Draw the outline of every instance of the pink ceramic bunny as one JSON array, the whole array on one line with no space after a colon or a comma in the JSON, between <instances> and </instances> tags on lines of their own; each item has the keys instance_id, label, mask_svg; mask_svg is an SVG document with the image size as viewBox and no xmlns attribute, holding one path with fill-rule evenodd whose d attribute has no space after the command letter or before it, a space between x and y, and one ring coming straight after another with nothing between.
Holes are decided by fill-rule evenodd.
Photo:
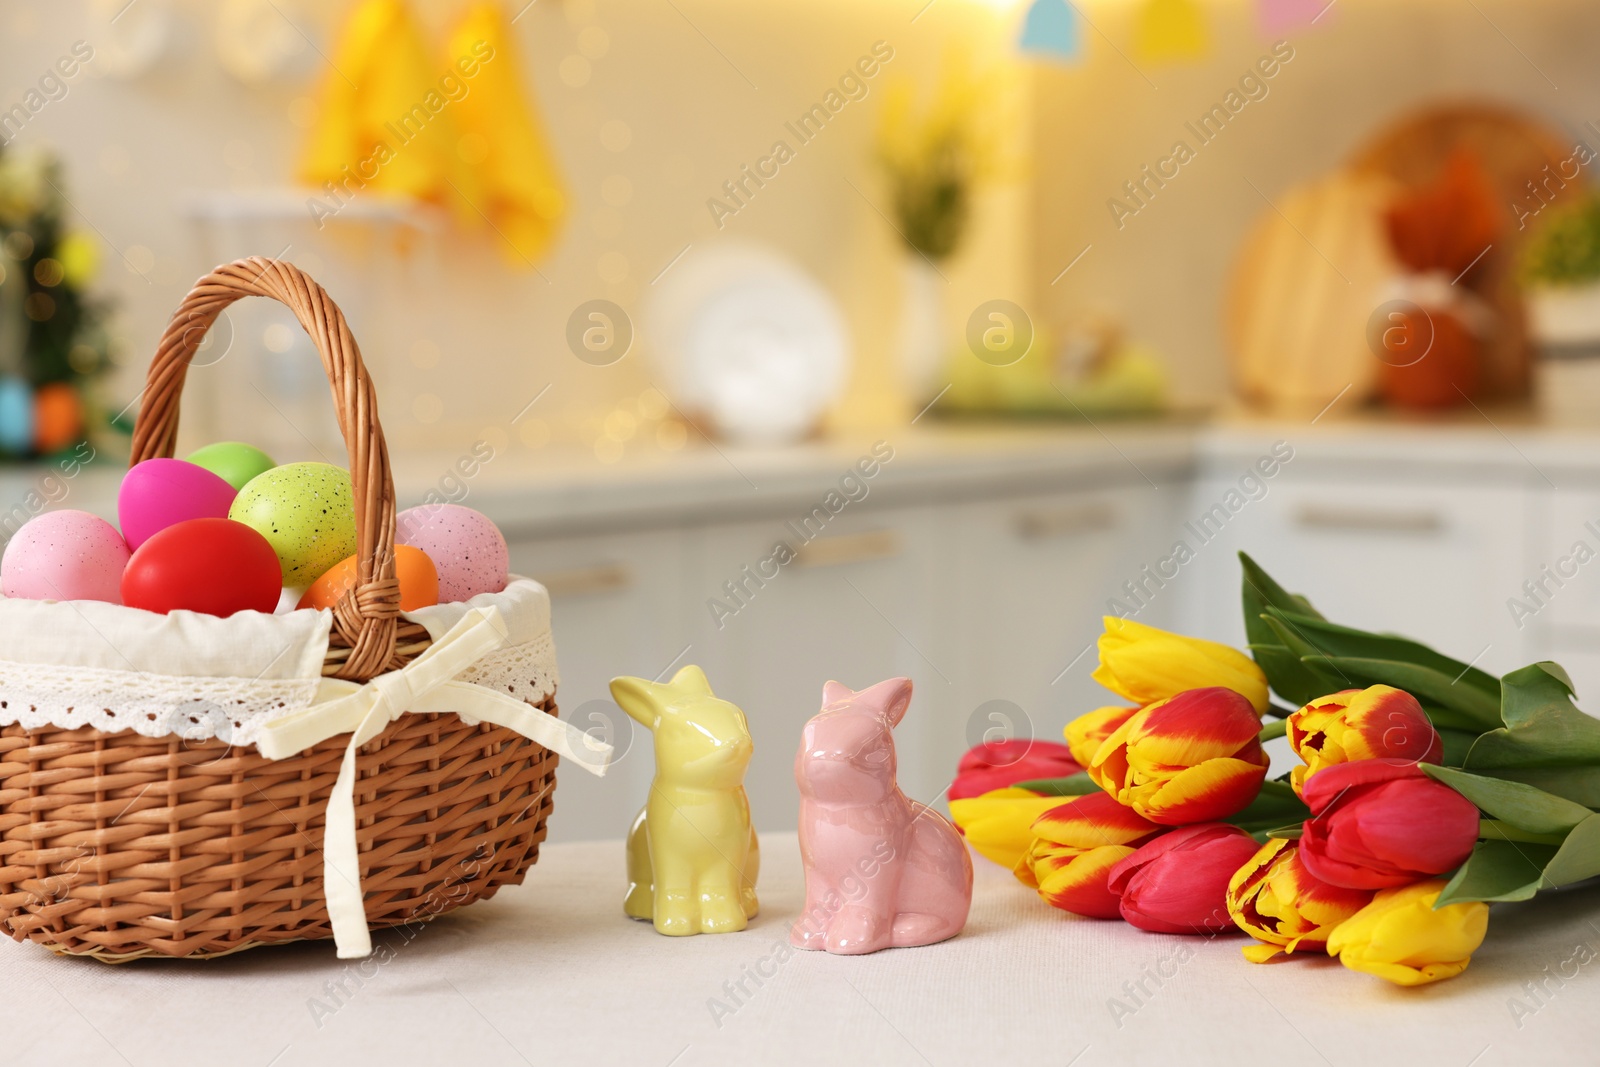
<instances>
[{"instance_id":1,"label":"pink ceramic bunny","mask_svg":"<svg viewBox=\"0 0 1600 1067\"><path fill-rule=\"evenodd\" d=\"M791 944L803 949L821 949L838 954L864 954L885 948L927 945L954 936L963 928L970 908L973 876L970 859L955 828L933 809L907 798L896 783L896 757L892 728L902 720L910 701L913 683L907 678L894 678L857 693L831 680L823 689L823 710L806 725L795 765L801 797L799 836L806 881L806 910L791 930Z\"/></svg>"}]
</instances>

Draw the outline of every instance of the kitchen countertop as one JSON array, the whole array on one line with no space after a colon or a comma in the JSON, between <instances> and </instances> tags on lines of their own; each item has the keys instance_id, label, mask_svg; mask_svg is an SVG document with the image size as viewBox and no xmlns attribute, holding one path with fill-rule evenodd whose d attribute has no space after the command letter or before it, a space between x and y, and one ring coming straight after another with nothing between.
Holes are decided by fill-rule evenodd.
<instances>
[{"instance_id":1,"label":"kitchen countertop","mask_svg":"<svg viewBox=\"0 0 1600 1067\"><path fill-rule=\"evenodd\" d=\"M869 486L878 503L917 503L951 494L967 496L1143 483L1162 488L1182 484L1199 471L1227 472L1250 465L1278 440L1295 447L1295 476L1316 476L1331 469L1390 477L1512 481L1555 486L1600 484L1600 426L1556 426L1540 423L1523 410L1465 411L1436 418L1400 421L1391 417L1267 418L1225 413L1211 420L1098 420L1092 424L1049 422L990 423L928 422L779 448L750 448L700 441L681 450L631 449L618 463L601 463L589 450L551 445L537 450L515 445L501 451L449 494L493 516L512 537L546 536L759 517L815 503L881 441L895 454ZM113 516L121 463L107 453L70 481L37 467L0 468L0 513L32 499ZM430 451L395 453L397 489L402 508L449 488L461 454Z\"/></svg>"},{"instance_id":2,"label":"kitchen countertop","mask_svg":"<svg viewBox=\"0 0 1600 1067\"><path fill-rule=\"evenodd\" d=\"M368 1063L505 1065L604 1063L656 1067L849 1062L887 1067L974 1064L1236 1064L1262 1058L1332 1067L1401 1063L1472 1065L1590 1062L1600 1037L1591 970L1600 948L1596 886L1554 893L1535 905L1495 906L1486 943L1460 978L1405 990L1322 957L1256 966L1239 956L1244 937L1190 938L1142 933L1122 923L1082 919L1051 909L999 867L977 858L974 907L965 933L940 945L854 957L777 951L802 908L802 879L794 834L763 835L762 913L745 933L669 939L621 916L622 842L549 845L522 887L506 887L494 899L440 918L411 937L380 932L370 961L337 961L328 942L280 946L204 962L150 960L117 967L53 956L32 944L0 944L0 987L15 1021L0 1059L7 1063L185 1067L224 1060L239 1067Z\"/></svg>"}]
</instances>

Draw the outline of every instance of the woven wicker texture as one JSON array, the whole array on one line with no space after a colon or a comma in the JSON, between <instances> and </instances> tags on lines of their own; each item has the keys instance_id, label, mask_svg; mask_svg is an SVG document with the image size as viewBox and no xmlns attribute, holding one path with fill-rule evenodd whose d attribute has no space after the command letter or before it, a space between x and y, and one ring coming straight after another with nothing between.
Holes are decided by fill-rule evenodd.
<instances>
[{"instance_id":1,"label":"woven wicker texture","mask_svg":"<svg viewBox=\"0 0 1600 1067\"><path fill-rule=\"evenodd\" d=\"M105 733L89 728L27 731L15 725L0 730L0 930L63 952L118 962L149 956L213 956L271 943L332 936L322 889L324 816L348 737L330 739L294 757L277 761L219 742ZM371 928L420 922L518 883L535 860L552 805L557 755L513 731L485 724L471 727L453 715L404 715L360 751L355 799L364 905ZM190 358L223 308L244 295L268 296L290 306L322 355L350 456L359 544L358 583L338 606L324 674L361 682L405 664L429 646L425 629L400 619L393 557L395 502L391 470L370 380L342 313L320 286L291 264L255 257L221 266L198 282L171 320L152 363L134 437L132 462L174 455L180 398ZM555 715L554 694L531 704Z\"/></svg>"},{"instance_id":2,"label":"woven wicker texture","mask_svg":"<svg viewBox=\"0 0 1600 1067\"><path fill-rule=\"evenodd\" d=\"M325 807L345 746L338 737L296 757L275 762L220 742L146 738L129 732L107 735L91 729L25 732L12 725L0 731L0 908L5 931L60 951L118 962L144 955L191 956L223 954L270 943L331 936L322 893L322 826ZM356 800L366 911L372 928L420 922L521 881L546 833L558 757L509 729L466 725L453 715L404 716L361 752Z\"/></svg>"}]
</instances>

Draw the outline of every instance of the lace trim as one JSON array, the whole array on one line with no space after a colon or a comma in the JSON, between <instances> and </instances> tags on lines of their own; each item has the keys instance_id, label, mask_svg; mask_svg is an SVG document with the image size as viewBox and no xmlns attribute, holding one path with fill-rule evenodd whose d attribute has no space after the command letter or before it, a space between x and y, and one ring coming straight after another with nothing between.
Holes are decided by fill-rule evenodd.
<instances>
[{"instance_id":1,"label":"lace trim","mask_svg":"<svg viewBox=\"0 0 1600 1067\"><path fill-rule=\"evenodd\" d=\"M254 745L264 725L278 716L307 707L317 698L319 679L265 680L261 679L184 677L98 668L19 663L0 659L0 726L18 724L28 731L47 728L72 729L89 726L108 733L129 730L148 737L178 736L186 740L217 739L234 745ZM459 676L459 680L488 687L525 701L537 702L553 694L559 681L552 636L547 633L526 644L505 648L484 658Z\"/></svg>"}]
</instances>

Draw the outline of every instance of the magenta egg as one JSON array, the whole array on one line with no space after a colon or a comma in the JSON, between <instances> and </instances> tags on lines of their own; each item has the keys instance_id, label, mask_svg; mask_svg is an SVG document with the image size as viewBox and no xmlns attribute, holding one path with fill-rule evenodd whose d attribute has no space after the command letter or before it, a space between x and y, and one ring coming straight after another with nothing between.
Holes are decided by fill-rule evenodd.
<instances>
[{"instance_id":1,"label":"magenta egg","mask_svg":"<svg viewBox=\"0 0 1600 1067\"><path fill-rule=\"evenodd\" d=\"M464 602L479 594L501 592L508 582L509 554L505 539L493 521L476 510L453 504L434 504L409 508L397 517L397 543L420 549L435 562L438 574L439 603Z\"/></svg>"},{"instance_id":2,"label":"magenta egg","mask_svg":"<svg viewBox=\"0 0 1600 1067\"><path fill-rule=\"evenodd\" d=\"M121 604L120 583L131 554L122 537L112 525L97 516L76 509L43 513L24 524L7 544L0 565L0 594L12 598L42 600L95 600Z\"/></svg>"},{"instance_id":3,"label":"magenta egg","mask_svg":"<svg viewBox=\"0 0 1600 1067\"><path fill-rule=\"evenodd\" d=\"M124 477L118 497L118 510L123 536L130 550L136 550L155 533L175 524L197 518L226 518L237 492L231 484L211 471L187 461L156 457L137 464Z\"/></svg>"}]
</instances>

